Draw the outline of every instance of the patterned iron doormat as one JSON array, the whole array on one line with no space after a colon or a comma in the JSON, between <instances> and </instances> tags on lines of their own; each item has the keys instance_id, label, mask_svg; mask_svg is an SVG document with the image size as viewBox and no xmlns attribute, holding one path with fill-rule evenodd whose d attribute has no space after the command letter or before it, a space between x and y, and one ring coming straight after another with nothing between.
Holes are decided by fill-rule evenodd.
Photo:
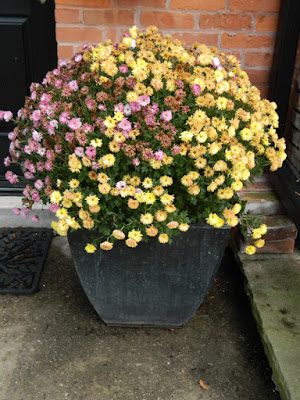
<instances>
[{"instance_id":1,"label":"patterned iron doormat","mask_svg":"<svg viewBox=\"0 0 300 400\"><path fill-rule=\"evenodd\" d=\"M0 293L6 294L10 293L21 294L27 294L34 293L37 289L40 276L47 253L50 243L52 235L52 230L38 228L34 229L30 228L0 228Z\"/></svg>"}]
</instances>

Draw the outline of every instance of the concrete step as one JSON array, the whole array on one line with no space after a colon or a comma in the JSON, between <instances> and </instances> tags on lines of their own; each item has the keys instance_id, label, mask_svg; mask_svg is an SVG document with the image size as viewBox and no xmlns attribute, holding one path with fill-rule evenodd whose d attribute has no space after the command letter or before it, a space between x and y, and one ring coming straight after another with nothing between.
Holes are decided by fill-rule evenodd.
<instances>
[{"instance_id":1,"label":"concrete step","mask_svg":"<svg viewBox=\"0 0 300 400\"><path fill-rule=\"evenodd\" d=\"M282 215L286 213L284 208L274 190L269 190L267 191L247 191L239 193L239 197L243 200L247 201L245 212L250 211L252 215L269 215L267 216L276 215Z\"/></svg>"},{"instance_id":2,"label":"concrete step","mask_svg":"<svg viewBox=\"0 0 300 400\"><path fill-rule=\"evenodd\" d=\"M255 252L259 254L281 254L283 253L288 254L293 252L295 244L295 240L297 236L297 230L296 226L290 218L286 215L274 215L270 216L261 216L262 223L268 225L268 231L264 237L266 242L265 246ZM241 235L238 237L240 253L244 253L245 247L248 244L252 244L254 241L250 235L247 239L247 244L245 242Z\"/></svg>"},{"instance_id":3,"label":"concrete step","mask_svg":"<svg viewBox=\"0 0 300 400\"><path fill-rule=\"evenodd\" d=\"M14 207L21 208L22 206L22 198L19 196L0 196L0 227L6 227L10 228L21 227L47 228L51 228L51 222L56 219L54 213L50 212L47 206L43 206L39 204L34 205L32 214L38 215L39 219L38 223L31 221L30 216L24 219L14 213L13 210Z\"/></svg>"},{"instance_id":4,"label":"concrete step","mask_svg":"<svg viewBox=\"0 0 300 400\"><path fill-rule=\"evenodd\" d=\"M295 243L295 240L297 236L297 229L295 225L291 219L286 215L275 215L271 216L261 216L261 221L268 226L268 230L264 238L266 242L265 246L261 249L257 249L257 254L281 254L283 253L288 254L293 252ZM244 253L246 245L254 242L250 235L247 240L247 244L240 235L239 239L239 244L240 252Z\"/></svg>"},{"instance_id":5,"label":"concrete step","mask_svg":"<svg viewBox=\"0 0 300 400\"><path fill-rule=\"evenodd\" d=\"M251 192L257 192L272 191L273 189L272 185L269 180L267 175L262 175L264 176L255 179L253 184L249 183L251 182L246 182L244 185L244 186L240 192L238 193Z\"/></svg>"},{"instance_id":6,"label":"concrete step","mask_svg":"<svg viewBox=\"0 0 300 400\"><path fill-rule=\"evenodd\" d=\"M282 400L300 400L300 286L300 252L296 248L293 254L269 255L257 254L249 256L236 253L242 269L246 278L246 289L251 303L252 309L269 363L273 373L274 380Z\"/></svg>"}]
</instances>

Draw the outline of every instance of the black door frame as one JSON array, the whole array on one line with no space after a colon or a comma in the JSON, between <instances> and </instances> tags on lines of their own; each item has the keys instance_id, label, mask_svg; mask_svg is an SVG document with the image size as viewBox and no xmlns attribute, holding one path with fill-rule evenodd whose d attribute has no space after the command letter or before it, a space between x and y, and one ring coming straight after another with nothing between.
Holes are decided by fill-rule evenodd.
<instances>
[{"instance_id":1,"label":"black door frame","mask_svg":"<svg viewBox=\"0 0 300 400\"><path fill-rule=\"evenodd\" d=\"M47 0L43 3L38 0L0 0L0 23L7 24L11 23L14 24L24 20L23 31L24 48L26 48L25 61L27 96L29 93L29 87L32 82L41 82L47 72L57 66L57 47L55 27L55 0ZM0 195L17 195L22 193L24 185L20 184L11 185L2 175L0 179ZM13 124L8 124L4 128L2 124L0 134L4 135L13 129ZM5 108L5 104L1 104L0 108L9 109ZM7 46L9 46L9 38L6 38L7 42ZM20 108L23 104L16 106ZM0 161L3 166L3 160Z\"/></svg>"},{"instance_id":2,"label":"black door frame","mask_svg":"<svg viewBox=\"0 0 300 400\"><path fill-rule=\"evenodd\" d=\"M277 33L271 75L269 98L277 103L279 118L279 127L278 132L280 136L284 136L286 130L289 106L291 89L298 43L299 38L300 16L300 0L282 0L280 9ZM286 209L288 214L293 220L300 232L300 183L286 161L281 169L270 175L271 181L279 197Z\"/></svg>"}]
</instances>

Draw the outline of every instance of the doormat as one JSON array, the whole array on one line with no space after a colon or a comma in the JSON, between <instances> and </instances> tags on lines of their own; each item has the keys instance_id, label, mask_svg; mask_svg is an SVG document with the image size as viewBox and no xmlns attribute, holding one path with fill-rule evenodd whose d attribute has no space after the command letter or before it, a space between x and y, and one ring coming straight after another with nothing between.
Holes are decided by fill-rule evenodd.
<instances>
[{"instance_id":1,"label":"doormat","mask_svg":"<svg viewBox=\"0 0 300 400\"><path fill-rule=\"evenodd\" d=\"M46 257L51 240L52 234L52 229L33 228L0 228L0 293L5 294L11 293L20 294L30 294L36 292L44 262Z\"/></svg>"}]
</instances>

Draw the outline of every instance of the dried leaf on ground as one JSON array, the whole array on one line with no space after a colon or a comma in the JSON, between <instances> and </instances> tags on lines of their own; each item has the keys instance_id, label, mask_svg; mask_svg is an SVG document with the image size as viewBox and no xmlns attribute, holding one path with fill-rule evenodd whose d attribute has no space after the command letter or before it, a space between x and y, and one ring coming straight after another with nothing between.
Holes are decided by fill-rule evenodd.
<instances>
[{"instance_id":1,"label":"dried leaf on ground","mask_svg":"<svg viewBox=\"0 0 300 400\"><path fill-rule=\"evenodd\" d=\"M200 379L199 382L200 385L203 389L208 391L209 390L211 389L203 382L204 381Z\"/></svg>"}]
</instances>

